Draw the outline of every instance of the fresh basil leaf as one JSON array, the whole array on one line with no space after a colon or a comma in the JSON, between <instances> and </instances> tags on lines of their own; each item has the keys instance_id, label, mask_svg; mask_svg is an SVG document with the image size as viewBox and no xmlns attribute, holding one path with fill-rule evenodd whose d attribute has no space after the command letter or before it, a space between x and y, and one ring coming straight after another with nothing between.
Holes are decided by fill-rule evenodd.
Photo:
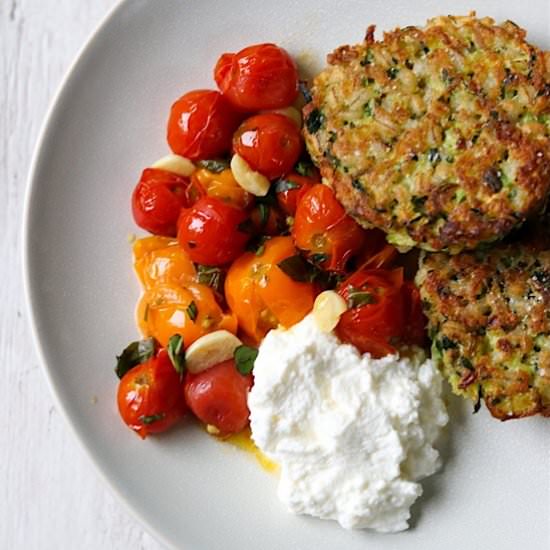
<instances>
[{"instance_id":1,"label":"fresh basil leaf","mask_svg":"<svg viewBox=\"0 0 550 550\"><path fill-rule=\"evenodd\" d=\"M236 367L240 374L246 375L252 372L254 365L254 363L258 355L258 349L244 345L240 345L235 349L234 354L234 358Z\"/></svg>"},{"instance_id":2,"label":"fresh basil leaf","mask_svg":"<svg viewBox=\"0 0 550 550\"><path fill-rule=\"evenodd\" d=\"M220 268L198 264L197 267L198 282L205 285L210 287L217 291L221 291L223 280L222 282L223 274Z\"/></svg>"},{"instance_id":3,"label":"fresh basil leaf","mask_svg":"<svg viewBox=\"0 0 550 550\"><path fill-rule=\"evenodd\" d=\"M141 423L145 425L149 425L161 420L162 420L166 417L165 413L157 413L159 414L149 415L144 415L139 417L138 419Z\"/></svg>"},{"instance_id":4,"label":"fresh basil leaf","mask_svg":"<svg viewBox=\"0 0 550 550\"><path fill-rule=\"evenodd\" d=\"M300 254L291 256L283 260L277 264L282 271L295 281L300 282L310 282L314 280L315 276L314 266L308 263Z\"/></svg>"},{"instance_id":5,"label":"fresh basil leaf","mask_svg":"<svg viewBox=\"0 0 550 550\"><path fill-rule=\"evenodd\" d=\"M310 134L314 134L322 128L325 122L325 117L323 113L318 108L314 108L308 115L305 121L305 125L307 130Z\"/></svg>"},{"instance_id":6,"label":"fresh basil leaf","mask_svg":"<svg viewBox=\"0 0 550 550\"><path fill-rule=\"evenodd\" d=\"M171 336L168 342L167 351L169 357L175 370L180 376L181 379L185 371L185 361L184 342L183 337L179 334L175 334Z\"/></svg>"},{"instance_id":7,"label":"fresh basil leaf","mask_svg":"<svg viewBox=\"0 0 550 550\"><path fill-rule=\"evenodd\" d=\"M204 168L211 172L215 173L219 173L228 168L229 168L229 162L225 160L217 159L212 159L210 160L200 160L197 164L202 168Z\"/></svg>"},{"instance_id":8,"label":"fresh basil leaf","mask_svg":"<svg viewBox=\"0 0 550 550\"><path fill-rule=\"evenodd\" d=\"M268 223L270 210L268 205L263 203L259 203L261 204L258 204L258 210L260 218L260 226L263 227Z\"/></svg>"},{"instance_id":9,"label":"fresh basil leaf","mask_svg":"<svg viewBox=\"0 0 550 550\"><path fill-rule=\"evenodd\" d=\"M134 367L150 359L155 354L155 340L152 338L147 338L142 340L130 343L123 351L120 356L116 356L117 364L115 368L115 372L120 379L130 370Z\"/></svg>"},{"instance_id":10,"label":"fresh basil leaf","mask_svg":"<svg viewBox=\"0 0 550 550\"><path fill-rule=\"evenodd\" d=\"M197 317L198 311L197 307L194 301L192 301L186 309L187 314L192 321L195 321Z\"/></svg>"},{"instance_id":11,"label":"fresh basil leaf","mask_svg":"<svg viewBox=\"0 0 550 550\"><path fill-rule=\"evenodd\" d=\"M282 178L275 183L275 192L278 193L285 192L291 190L300 188L300 185L290 180L289 180Z\"/></svg>"}]
</instances>

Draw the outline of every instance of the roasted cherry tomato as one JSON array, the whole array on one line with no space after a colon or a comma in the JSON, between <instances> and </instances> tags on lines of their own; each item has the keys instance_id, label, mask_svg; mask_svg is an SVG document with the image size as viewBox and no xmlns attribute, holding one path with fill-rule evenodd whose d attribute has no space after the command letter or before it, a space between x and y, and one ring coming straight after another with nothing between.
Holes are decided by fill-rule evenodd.
<instances>
[{"instance_id":1,"label":"roasted cherry tomato","mask_svg":"<svg viewBox=\"0 0 550 550\"><path fill-rule=\"evenodd\" d=\"M187 372L185 380L184 390L186 402L197 418L206 424L215 427L221 436L233 434L242 431L249 423L249 410L247 404L247 397L252 384L252 375L241 375L236 368L234 360L230 359L197 374Z\"/></svg>"},{"instance_id":2,"label":"roasted cherry tomato","mask_svg":"<svg viewBox=\"0 0 550 550\"><path fill-rule=\"evenodd\" d=\"M136 240L133 247L134 259L134 267L140 281L145 289L149 289L160 283L170 283L182 285L196 281L197 277L195 266L187 254L179 245L178 240L154 236Z\"/></svg>"},{"instance_id":3,"label":"roasted cherry tomato","mask_svg":"<svg viewBox=\"0 0 550 550\"><path fill-rule=\"evenodd\" d=\"M172 105L168 123L167 134L168 143L173 152L193 160L213 158L228 153L231 147L232 136L242 117L236 113L232 106L218 91L210 90L197 90L186 93Z\"/></svg>"},{"instance_id":4,"label":"roasted cherry tomato","mask_svg":"<svg viewBox=\"0 0 550 550\"><path fill-rule=\"evenodd\" d=\"M314 284L295 281L278 267L278 262L298 254L290 237L275 237L266 241L260 253L245 253L234 262L230 268L225 281L225 294L228 305L237 317L240 329L255 342L259 342L269 330L278 326L290 327L301 320L311 311L316 294Z\"/></svg>"},{"instance_id":5,"label":"roasted cherry tomato","mask_svg":"<svg viewBox=\"0 0 550 550\"><path fill-rule=\"evenodd\" d=\"M188 206L186 191L189 185L189 179L164 170L149 168L143 171L141 178L134 190L132 197L132 209L134 220L138 226L154 234L166 236L175 236L177 231L177 221L182 208Z\"/></svg>"},{"instance_id":6,"label":"roasted cherry tomato","mask_svg":"<svg viewBox=\"0 0 550 550\"><path fill-rule=\"evenodd\" d=\"M214 72L214 78L220 90L236 108L247 112L285 107L291 104L296 98L298 94L298 72L296 64L287 52L274 44L267 43L250 46L235 54L224 53L217 62Z\"/></svg>"},{"instance_id":7,"label":"roasted cherry tomato","mask_svg":"<svg viewBox=\"0 0 550 550\"><path fill-rule=\"evenodd\" d=\"M315 185L321 182L315 179L300 175L293 172L280 179L276 184L277 199L280 206L285 213L290 216L295 216L297 205L305 194Z\"/></svg>"},{"instance_id":8,"label":"roasted cherry tomato","mask_svg":"<svg viewBox=\"0 0 550 550\"><path fill-rule=\"evenodd\" d=\"M358 271L341 283L338 291L348 303L350 307L341 317L335 332L342 341L355 345L361 353L369 353L376 358L396 352L396 345L402 342L405 325L405 315L402 289L403 281L403 270L399 268L391 271L378 269Z\"/></svg>"},{"instance_id":9,"label":"roasted cherry tomato","mask_svg":"<svg viewBox=\"0 0 550 550\"><path fill-rule=\"evenodd\" d=\"M138 304L137 313L138 325L144 336L153 336L161 345L166 346L170 337L176 333L182 335L187 346L202 336L212 331L224 329L236 334L237 328L237 319L232 313L225 313L218 303L213 289L206 285L195 283L188 283L185 287L172 283L159 283L144 292Z\"/></svg>"},{"instance_id":10,"label":"roasted cherry tomato","mask_svg":"<svg viewBox=\"0 0 550 550\"><path fill-rule=\"evenodd\" d=\"M426 332L427 320L423 313L419 289L410 281L405 281L402 288L404 303L406 322L403 335L403 339L406 344L424 347L427 343L427 334Z\"/></svg>"},{"instance_id":11,"label":"roasted cherry tomato","mask_svg":"<svg viewBox=\"0 0 550 550\"><path fill-rule=\"evenodd\" d=\"M297 207L292 232L296 246L300 249L307 252L316 263L325 269L333 271L343 271L348 260L362 248L366 238L366 233L344 210L329 187L321 184L316 184L303 195Z\"/></svg>"},{"instance_id":12,"label":"roasted cherry tomato","mask_svg":"<svg viewBox=\"0 0 550 550\"><path fill-rule=\"evenodd\" d=\"M191 177L191 188L200 188L197 199L205 195L216 198L229 205L242 209L246 208L253 202L254 198L251 194L244 190L236 181L230 169L225 169L220 172L213 172L203 168L195 171Z\"/></svg>"},{"instance_id":13,"label":"roasted cherry tomato","mask_svg":"<svg viewBox=\"0 0 550 550\"><path fill-rule=\"evenodd\" d=\"M245 159L252 169L262 174L271 180L278 178L291 171L299 157L302 149L302 139L299 129L294 122L284 115L273 113L267 113L254 116L244 121L237 130L233 139L233 150Z\"/></svg>"},{"instance_id":14,"label":"roasted cherry tomato","mask_svg":"<svg viewBox=\"0 0 550 550\"><path fill-rule=\"evenodd\" d=\"M186 410L185 401L182 394L180 378L176 372L165 350L160 350L156 356L128 371L122 378L119 384L117 396L118 408L123 421L143 439L150 434L164 432L182 418Z\"/></svg>"},{"instance_id":15,"label":"roasted cherry tomato","mask_svg":"<svg viewBox=\"0 0 550 550\"><path fill-rule=\"evenodd\" d=\"M248 217L246 212L228 205L218 199L210 197L202 197L190 208L182 211L178 224L178 239L180 244L194 262L212 266L219 266L234 260L243 252L250 235L243 226Z\"/></svg>"}]
</instances>

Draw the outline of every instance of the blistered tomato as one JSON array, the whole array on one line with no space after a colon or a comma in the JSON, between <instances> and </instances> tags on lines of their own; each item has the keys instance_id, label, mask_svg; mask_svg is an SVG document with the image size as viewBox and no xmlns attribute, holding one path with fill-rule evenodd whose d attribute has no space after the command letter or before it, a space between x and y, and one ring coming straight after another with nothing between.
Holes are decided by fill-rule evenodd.
<instances>
[{"instance_id":1,"label":"blistered tomato","mask_svg":"<svg viewBox=\"0 0 550 550\"><path fill-rule=\"evenodd\" d=\"M247 397L252 384L252 376L240 374L236 368L234 360L229 360L196 374L187 372L185 382L184 391L187 404L197 418L206 424L214 427L219 431L218 435L223 436L239 432L248 425L249 417L249 410L247 404Z\"/></svg>"},{"instance_id":2,"label":"blistered tomato","mask_svg":"<svg viewBox=\"0 0 550 550\"><path fill-rule=\"evenodd\" d=\"M312 309L316 293L313 283L296 282L276 265L283 260L298 254L290 237L275 237L266 241L260 254L245 253L233 263L228 272L225 284L225 294L228 305L237 317L240 328L254 341L259 342L269 330L278 326L290 327L304 318Z\"/></svg>"},{"instance_id":3,"label":"blistered tomato","mask_svg":"<svg viewBox=\"0 0 550 550\"><path fill-rule=\"evenodd\" d=\"M228 153L231 147L232 136L242 117L236 113L232 106L218 91L210 90L198 90L189 92L181 97L172 105L167 128L167 141L173 152L193 160L213 158Z\"/></svg>"},{"instance_id":4,"label":"blistered tomato","mask_svg":"<svg viewBox=\"0 0 550 550\"><path fill-rule=\"evenodd\" d=\"M156 285L150 289L145 291L138 304L137 315L138 326L144 335L156 338L162 346L166 346L170 337L175 334L183 335L185 346L189 345L203 335L216 330L224 329L233 333L237 332L237 320L233 314L224 312L218 303L212 289L208 286L192 282L184 287L174 284L164 283Z\"/></svg>"},{"instance_id":5,"label":"blistered tomato","mask_svg":"<svg viewBox=\"0 0 550 550\"><path fill-rule=\"evenodd\" d=\"M269 113L254 116L244 121L235 133L233 140L233 150L244 158L253 170L259 172L271 180L278 178L291 171L299 157L302 149L302 140L299 128L287 117L281 114Z\"/></svg>"},{"instance_id":6,"label":"blistered tomato","mask_svg":"<svg viewBox=\"0 0 550 550\"><path fill-rule=\"evenodd\" d=\"M288 53L283 49L274 44L266 43L247 47L235 54L231 53L224 54L219 58L214 71L215 80L220 90L236 108L248 112L285 107L291 104L296 98L298 94L298 72L296 64Z\"/></svg>"},{"instance_id":7,"label":"blistered tomato","mask_svg":"<svg viewBox=\"0 0 550 550\"><path fill-rule=\"evenodd\" d=\"M165 350L160 350L158 355L128 371L122 378L119 384L117 395L118 408L123 421L143 439L150 434L164 432L182 418L186 410L185 402L182 394L180 377L176 372Z\"/></svg>"},{"instance_id":8,"label":"blistered tomato","mask_svg":"<svg viewBox=\"0 0 550 550\"><path fill-rule=\"evenodd\" d=\"M325 269L336 271L343 271L349 259L361 249L365 243L366 233L345 211L329 187L318 183L308 190L302 197L297 206L292 232L296 246L307 253L313 261Z\"/></svg>"},{"instance_id":9,"label":"blistered tomato","mask_svg":"<svg viewBox=\"0 0 550 550\"><path fill-rule=\"evenodd\" d=\"M233 207L244 209L248 207L253 201L253 196L242 188L236 181L230 169L225 169L219 172L214 172L203 168L195 171L191 178L191 185L198 186L203 192L202 194L215 198Z\"/></svg>"},{"instance_id":10,"label":"blistered tomato","mask_svg":"<svg viewBox=\"0 0 550 550\"><path fill-rule=\"evenodd\" d=\"M235 259L243 252L250 235L245 226L245 222L248 218L248 214L242 210L229 205L215 198L209 197L202 197L190 208L182 211L178 224L178 240L180 244L194 262L207 265L216 266L222 265Z\"/></svg>"},{"instance_id":11,"label":"blistered tomato","mask_svg":"<svg viewBox=\"0 0 550 550\"><path fill-rule=\"evenodd\" d=\"M132 197L132 212L136 224L143 229L157 235L168 236L175 236L177 229L177 221L182 208L188 206L186 191L189 185L189 179L167 171L159 169L148 168L144 170L139 181L134 190Z\"/></svg>"},{"instance_id":12,"label":"blistered tomato","mask_svg":"<svg viewBox=\"0 0 550 550\"><path fill-rule=\"evenodd\" d=\"M179 245L178 240L162 237L147 237L136 241L133 246L134 260L134 267L140 281L146 290L160 283L170 283L184 285L190 282L196 281L196 269L188 255Z\"/></svg>"},{"instance_id":13,"label":"blistered tomato","mask_svg":"<svg viewBox=\"0 0 550 550\"><path fill-rule=\"evenodd\" d=\"M309 177L303 176L293 172L287 175L276 183L277 200L280 206L287 215L294 216L296 212L297 206L301 199L312 187L321 181Z\"/></svg>"}]
</instances>

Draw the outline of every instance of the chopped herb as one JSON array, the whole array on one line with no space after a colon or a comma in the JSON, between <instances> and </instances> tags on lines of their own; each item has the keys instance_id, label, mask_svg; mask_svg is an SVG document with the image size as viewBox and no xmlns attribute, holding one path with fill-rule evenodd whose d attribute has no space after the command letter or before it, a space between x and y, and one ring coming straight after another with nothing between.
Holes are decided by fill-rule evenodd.
<instances>
[{"instance_id":1,"label":"chopped herb","mask_svg":"<svg viewBox=\"0 0 550 550\"><path fill-rule=\"evenodd\" d=\"M444 68L443 68L441 72L441 76L442 80L446 83L451 83L453 79L452 78L449 73L448 69Z\"/></svg>"},{"instance_id":2,"label":"chopped herb","mask_svg":"<svg viewBox=\"0 0 550 550\"><path fill-rule=\"evenodd\" d=\"M468 358L464 357L462 357L461 360L462 366L467 369L470 370L474 370L473 364L472 363Z\"/></svg>"},{"instance_id":3,"label":"chopped herb","mask_svg":"<svg viewBox=\"0 0 550 550\"><path fill-rule=\"evenodd\" d=\"M217 291L221 290L222 284L222 272L220 268L214 267L199 264L197 267L198 282L205 285L210 287Z\"/></svg>"},{"instance_id":4,"label":"chopped herb","mask_svg":"<svg viewBox=\"0 0 550 550\"><path fill-rule=\"evenodd\" d=\"M486 170L483 177L484 181L487 186L493 193L497 193L501 190L503 185L501 180L502 174L500 171L493 167Z\"/></svg>"},{"instance_id":5,"label":"chopped herb","mask_svg":"<svg viewBox=\"0 0 550 550\"><path fill-rule=\"evenodd\" d=\"M291 190L300 188L300 185L292 181L287 179L281 178L275 183L275 192L278 193L285 192Z\"/></svg>"},{"instance_id":6,"label":"chopped herb","mask_svg":"<svg viewBox=\"0 0 550 550\"><path fill-rule=\"evenodd\" d=\"M157 413L159 414L149 415L144 415L139 417L138 419L141 423L145 425L149 425L161 420L162 420L166 417L165 413Z\"/></svg>"},{"instance_id":7,"label":"chopped herb","mask_svg":"<svg viewBox=\"0 0 550 550\"><path fill-rule=\"evenodd\" d=\"M258 355L258 349L244 345L240 345L235 349L234 354L235 365L239 373L243 375L247 375L251 373L254 367L254 363Z\"/></svg>"},{"instance_id":8,"label":"chopped herb","mask_svg":"<svg viewBox=\"0 0 550 550\"><path fill-rule=\"evenodd\" d=\"M399 71L400 70L396 67L391 67L387 69L386 73L389 78L393 80L394 79L395 79Z\"/></svg>"},{"instance_id":9,"label":"chopped herb","mask_svg":"<svg viewBox=\"0 0 550 550\"><path fill-rule=\"evenodd\" d=\"M264 203L260 203L259 205L258 203L258 211L260 219L259 221L261 227L264 227L267 223L269 219L269 216L270 210L268 205Z\"/></svg>"},{"instance_id":10,"label":"chopped herb","mask_svg":"<svg viewBox=\"0 0 550 550\"><path fill-rule=\"evenodd\" d=\"M360 65L362 66L366 66L371 64L373 60L373 52L369 49L368 49L364 58L360 61Z\"/></svg>"},{"instance_id":11,"label":"chopped herb","mask_svg":"<svg viewBox=\"0 0 550 550\"><path fill-rule=\"evenodd\" d=\"M301 80L298 82L299 90L301 93L306 103L310 103L312 99L312 95L309 88L307 81Z\"/></svg>"},{"instance_id":12,"label":"chopped herb","mask_svg":"<svg viewBox=\"0 0 550 550\"><path fill-rule=\"evenodd\" d=\"M310 112L305 121L305 125L309 133L312 134L316 133L323 125L325 120L324 115L317 107Z\"/></svg>"},{"instance_id":13,"label":"chopped herb","mask_svg":"<svg viewBox=\"0 0 550 550\"><path fill-rule=\"evenodd\" d=\"M370 100L364 104L363 107L363 112L366 117L370 117L373 115L372 100Z\"/></svg>"},{"instance_id":14,"label":"chopped herb","mask_svg":"<svg viewBox=\"0 0 550 550\"><path fill-rule=\"evenodd\" d=\"M180 376L182 379L185 369L185 361L184 342L183 337L179 334L175 334L171 336L168 342L167 351L169 357L175 370Z\"/></svg>"},{"instance_id":15,"label":"chopped herb","mask_svg":"<svg viewBox=\"0 0 550 550\"><path fill-rule=\"evenodd\" d=\"M197 317L198 311L196 304L193 300L186 309L187 314L192 321L195 321Z\"/></svg>"},{"instance_id":16,"label":"chopped herb","mask_svg":"<svg viewBox=\"0 0 550 550\"><path fill-rule=\"evenodd\" d=\"M215 159L210 160L200 160L197 164L202 168L204 168L211 172L215 173L219 173L228 168L229 168L229 162L225 160Z\"/></svg>"},{"instance_id":17,"label":"chopped herb","mask_svg":"<svg viewBox=\"0 0 550 550\"><path fill-rule=\"evenodd\" d=\"M414 210L418 212L422 212L423 210L428 197L424 196L412 196L411 198L411 202L413 205Z\"/></svg>"},{"instance_id":18,"label":"chopped herb","mask_svg":"<svg viewBox=\"0 0 550 550\"><path fill-rule=\"evenodd\" d=\"M294 170L300 175L308 177L312 175L314 167L313 167L312 163L306 160L301 160L295 165Z\"/></svg>"},{"instance_id":19,"label":"chopped herb","mask_svg":"<svg viewBox=\"0 0 550 550\"><path fill-rule=\"evenodd\" d=\"M130 369L139 364L143 363L153 357L155 350L155 340L152 338L147 338L142 340L130 343L123 351L120 356L116 356L117 364L115 370L115 372L119 378L122 378Z\"/></svg>"},{"instance_id":20,"label":"chopped herb","mask_svg":"<svg viewBox=\"0 0 550 550\"><path fill-rule=\"evenodd\" d=\"M428 159L430 163L436 163L440 161L441 161L441 156L437 148L430 148L428 152Z\"/></svg>"},{"instance_id":21,"label":"chopped herb","mask_svg":"<svg viewBox=\"0 0 550 550\"><path fill-rule=\"evenodd\" d=\"M364 291L357 289L353 287L349 287L348 291L348 295L347 302L348 308L354 308L375 303L376 302L375 298L371 292Z\"/></svg>"},{"instance_id":22,"label":"chopped herb","mask_svg":"<svg viewBox=\"0 0 550 550\"><path fill-rule=\"evenodd\" d=\"M357 179L353 179L352 182L352 187L359 191L364 191L364 188L361 182Z\"/></svg>"},{"instance_id":23,"label":"chopped herb","mask_svg":"<svg viewBox=\"0 0 550 550\"><path fill-rule=\"evenodd\" d=\"M314 253L316 254L312 254L309 258L311 262L317 266L319 266L328 260L329 260L330 256L330 255L323 253Z\"/></svg>"},{"instance_id":24,"label":"chopped herb","mask_svg":"<svg viewBox=\"0 0 550 550\"><path fill-rule=\"evenodd\" d=\"M298 282L311 282L314 278L313 266L306 261L301 255L294 255L283 260L277 264L282 271L294 280Z\"/></svg>"}]
</instances>

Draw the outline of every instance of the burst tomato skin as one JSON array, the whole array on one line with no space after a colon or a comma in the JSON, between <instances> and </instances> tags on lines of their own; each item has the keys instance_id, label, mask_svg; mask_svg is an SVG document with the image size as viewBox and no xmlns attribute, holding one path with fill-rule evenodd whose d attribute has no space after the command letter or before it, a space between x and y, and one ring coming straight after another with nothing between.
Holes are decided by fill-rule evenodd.
<instances>
[{"instance_id":1,"label":"burst tomato skin","mask_svg":"<svg viewBox=\"0 0 550 550\"><path fill-rule=\"evenodd\" d=\"M312 178L300 175L294 172L293 172L285 176L281 186L285 186L288 188L281 191L277 191L277 201L282 210L289 216L295 216L298 203L299 203L304 195L315 185L320 183L320 181Z\"/></svg>"},{"instance_id":2,"label":"burst tomato skin","mask_svg":"<svg viewBox=\"0 0 550 550\"><path fill-rule=\"evenodd\" d=\"M220 90L236 109L248 112L280 108L290 105L296 98L298 94L298 72L296 64L290 55L282 48L270 43L264 43L250 46L236 53L225 53L219 59L214 70L214 78Z\"/></svg>"},{"instance_id":3,"label":"burst tomato skin","mask_svg":"<svg viewBox=\"0 0 550 550\"><path fill-rule=\"evenodd\" d=\"M230 359L197 374L187 372L184 387L185 399L189 407L198 419L208 425L216 426L222 436L239 432L247 426L249 421L249 410L247 404L247 397L252 384L252 375L241 375L236 368L234 360Z\"/></svg>"},{"instance_id":4,"label":"burst tomato skin","mask_svg":"<svg viewBox=\"0 0 550 550\"><path fill-rule=\"evenodd\" d=\"M299 157L302 150L302 140L300 131L294 122L284 115L273 113L267 113L254 116L244 121L237 130L233 138L233 150L245 159L252 169L262 174L271 180L278 178L291 171Z\"/></svg>"},{"instance_id":5,"label":"burst tomato skin","mask_svg":"<svg viewBox=\"0 0 550 550\"><path fill-rule=\"evenodd\" d=\"M401 268L392 270L376 269L362 270L354 273L340 285L338 291L343 298L350 302L354 293L359 291L366 293L371 297L369 303L348 309L341 317L335 332L342 341L353 344L362 353L369 353L376 358L396 352L396 345L401 341L406 323L402 290L403 280L403 273Z\"/></svg>"},{"instance_id":6,"label":"burst tomato skin","mask_svg":"<svg viewBox=\"0 0 550 550\"><path fill-rule=\"evenodd\" d=\"M187 408L181 392L181 381L172 364L166 351L162 348L156 356L128 371L120 381L117 396L118 408L123 421L143 439L152 434L166 431L183 417Z\"/></svg>"},{"instance_id":7,"label":"burst tomato skin","mask_svg":"<svg viewBox=\"0 0 550 550\"><path fill-rule=\"evenodd\" d=\"M231 105L218 91L210 90L196 90L187 93L181 97L172 105L167 128L167 141L173 152L193 160L213 158L229 153L232 136L242 117L234 109Z\"/></svg>"},{"instance_id":8,"label":"burst tomato skin","mask_svg":"<svg viewBox=\"0 0 550 550\"><path fill-rule=\"evenodd\" d=\"M177 221L182 208L188 206L186 191L189 185L189 180L182 176L163 170L151 168L147 168L143 172L139 181L132 194L132 211L135 222L140 227L153 234L172 237L176 235L177 229Z\"/></svg>"},{"instance_id":9,"label":"burst tomato skin","mask_svg":"<svg viewBox=\"0 0 550 550\"><path fill-rule=\"evenodd\" d=\"M292 232L296 246L310 255L322 255L323 260L317 263L325 269L338 272L343 271L349 259L362 248L365 240L366 233L345 211L336 198L333 191L329 187L322 184L317 184L310 188L302 197L297 206Z\"/></svg>"},{"instance_id":10,"label":"burst tomato skin","mask_svg":"<svg viewBox=\"0 0 550 550\"><path fill-rule=\"evenodd\" d=\"M190 208L182 211L178 224L178 240L193 262L213 266L222 265L234 260L243 252L250 235L241 226L247 219L247 213L243 210L235 208L215 198L206 196L201 198Z\"/></svg>"}]
</instances>

